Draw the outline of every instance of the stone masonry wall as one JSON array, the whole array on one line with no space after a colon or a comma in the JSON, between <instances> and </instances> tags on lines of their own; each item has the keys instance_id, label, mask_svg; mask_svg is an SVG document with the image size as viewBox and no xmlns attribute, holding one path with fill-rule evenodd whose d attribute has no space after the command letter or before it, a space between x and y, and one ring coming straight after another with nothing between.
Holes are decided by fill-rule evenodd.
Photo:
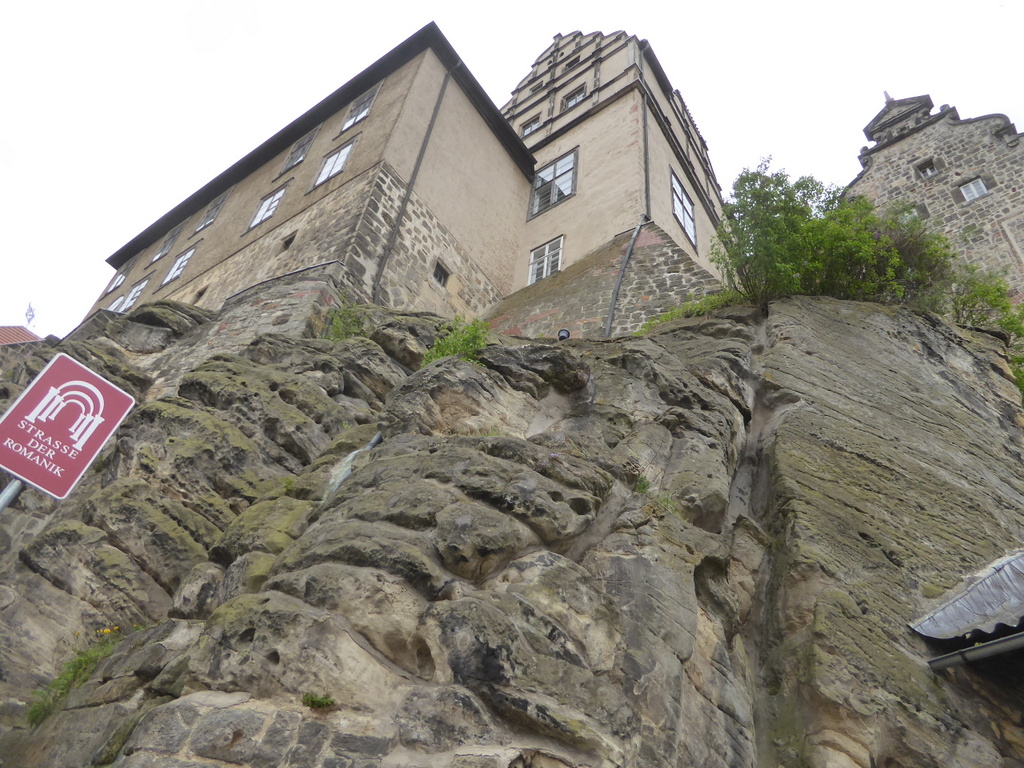
<instances>
[{"instance_id":1,"label":"stone masonry wall","mask_svg":"<svg viewBox=\"0 0 1024 768\"><path fill-rule=\"evenodd\" d=\"M163 334L158 334L152 324L176 325L175 321L165 322L169 310L161 305L144 305L106 328L104 333L135 355L133 362L154 376L154 382L147 392L147 400L175 394L182 375L217 354L237 354L262 333L283 334L298 338L315 338L321 335L330 311L342 302L354 300L347 290L346 277L350 274L345 265L335 261L302 270L257 284L231 297L217 313L207 313L205 318L193 318L189 328L166 329ZM92 336L91 326L87 323L68 336L69 341ZM175 336L180 336L181 342L170 344Z\"/></svg>"},{"instance_id":2,"label":"stone masonry wall","mask_svg":"<svg viewBox=\"0 0 1024 768\"><path fill-rule=\"evenodd\" d=\"M612 295L622 260L633 232L628 230L566 269L521 290L504 300L487 314L493 331L503 334L537 337L554 337L560 328L569 329L575 338L603 338ZM612 335L623 335L635 331L650 317L686 301L719 291L721 287L717 279L697 264L655 223L647 223L641 231L621 285L612 326Z\"/></svg>"},{"instance_id":3,"label":"stone masonry wall","mask_svg":"<svg viewBox=\"0 0 1024 768\"><path fill-rule=\"evenodd\" d=\"M988 271L1003 272L1018 298L1024 296L1024 145L1005 116L996 115L961 121L950 117L906 135L894 143L866 153L862 160L868 166L849 186L849 193L866 195L880 205L901 201L926 206L929 224L947 236L966 261ZM959 186L978 178L984 181L989 191L973 201L964 202ZM916 168L931 159L939 172L923 178Z\"/></svg>"},{"instance_id":4,"label":"stone masonry wall","mask_svg":"<svg viewBox=\"0 0 1024 768\"><path fill-rule=\"evenodd\" d=\"M407 186L388 164L382 164L342 187L334 194L277 227L255 243L162 297L215 309L221 306L237 285L249 285L325 262L341 262L347 268L336 275L352 301L371 302L376 269L389 241ZM499 300L501 293L431 210L413 194L405 211L383 281L383 304L394 308L433 312L448 316L459 314L476 316ZM451 276L447 286L441 286L432 277L436 261L440 260Z\"/></svg>"},{"instance_id":5,"label":"stone masonry wall","mask_svg":"<svg viewBox=\"0 0 1024 768\"><path fill-rule=\"evenodd\" d=\"M156 297L192 303L204 308L217 309L241 286L248 286L318 264L329 262L346 263L347 274L340 276L348 290L364 300L370 300L364 285L372 281L373 270L382 245L373 231L366 231L364 211L379 194L378 174L370 171L355 179L319 203L277 226L263 237L204 273L197 275L173 291Z\"/></svg>"},{"instance_id":6,"label":"stone masonry wall","mask_svg":"<svg viewBox=\"0 0 1024 768\"><path fill-rule=\"evenodd\" d=\"M410 199L402 220L401 229L383 279L382 303L389 308L428 311L444 316L463 315L475 318L499 300L503 294L477 265L476 261L424 203L414 194ZM444 287L432 277L438 261L450 275Z\"/></svg>"}]
</instances>

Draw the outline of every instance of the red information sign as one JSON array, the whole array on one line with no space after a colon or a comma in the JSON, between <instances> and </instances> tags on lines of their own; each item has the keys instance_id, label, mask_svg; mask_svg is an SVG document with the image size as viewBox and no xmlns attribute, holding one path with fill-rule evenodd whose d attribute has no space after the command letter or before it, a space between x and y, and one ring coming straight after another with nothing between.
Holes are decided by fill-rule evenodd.
<instances>
[{"instance_id":1,"label":"red information sign","mask_svg":"<svg viewBox=\"0 0 1024 768\"><path fill-rule=\"evenodd\" d=\"M133 406L134 398L67 355L58 353L0 419L0 468L58 499L66 498Z\"/></svg>"}]
</instances>

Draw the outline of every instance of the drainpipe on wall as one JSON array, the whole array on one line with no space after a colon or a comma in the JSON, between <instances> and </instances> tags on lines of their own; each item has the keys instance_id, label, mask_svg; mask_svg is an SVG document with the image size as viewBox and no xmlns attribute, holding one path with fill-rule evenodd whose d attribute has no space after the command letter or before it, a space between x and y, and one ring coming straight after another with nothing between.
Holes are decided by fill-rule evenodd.
<instances>
[{"instance_id":1,"label":"drainpipe on wall","mask_svg":"<svg viewBox=\"0 0 1024 768\"><path fill-rule=\"evenodd\" d=\"M634 249L635 243L642 227L646 223L651 219L644 213L635 228L628 246L621 263L616 282L611 299L605 330L605 338L610 337L616 304L620 288L626 268L629 262Z\"/></svg>"},{"instance_id":2,"label":"drainpipe on wall","mask_svg":"<svg viewBox=\"0 0 1024 768\"><path fill-rule=\"evenodd\" d=\"M640 51L639 72L642 85L642 117L644 173L645 183L645 211L647 219L651 220L651 189L648 126L648 90L645 79L644 60L644 53L650 47L646 40Z\"/></svg>"},{"instance_id":3,"label":"drainpipe on wall","mask_svg":"<svg viewBox=\"0 0 1024 768\"><path fill-rule=\"evenodd\" d=\"M439 113L444 96L453 71L462 65L461 59L453 68L447 70L436 101L432 115L425 134L393 227L379 262L373 283L372 300L373 304L380 304L381 285L386 267L397 241L402 221L413 191L414 185Z\"/></svg>"}]
</instances>

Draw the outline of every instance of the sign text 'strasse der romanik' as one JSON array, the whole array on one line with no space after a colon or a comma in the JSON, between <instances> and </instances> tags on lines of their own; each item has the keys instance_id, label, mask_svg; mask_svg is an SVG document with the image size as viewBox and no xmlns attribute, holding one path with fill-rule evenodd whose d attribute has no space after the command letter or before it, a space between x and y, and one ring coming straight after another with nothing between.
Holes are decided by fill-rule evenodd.
<instances>
[{"instance_id":1,"label":"sign text 'strasse der romanik'","mask_svg":"<svg viewBox=\"0 0 1024 768\"><path fill-rule=\"evenodd\" d=\"M70 357L60 352L43 370L0 419L0 468L58 499L66 498L107 441L134 405L134 398Z\"/></svg>"}]
</instances>

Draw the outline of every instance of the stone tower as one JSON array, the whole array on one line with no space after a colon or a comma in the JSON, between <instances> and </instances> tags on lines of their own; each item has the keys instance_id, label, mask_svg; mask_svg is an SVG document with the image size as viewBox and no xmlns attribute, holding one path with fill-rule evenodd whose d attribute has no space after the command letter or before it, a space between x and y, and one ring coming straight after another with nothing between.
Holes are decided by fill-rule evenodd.
<instances>
[{"instance_id":1,"label":"stone tower","mask_svg":"<svg viewBox=\"0 0 1024 768\"><path fill-rule=\"evenodd\" d=\"M849 186L849 193L866 195L880 205L898 202L912 203L934 228L946 235L965 260L985 270L1004 274L1018 300L1024 295L1024 144L1013 123L1005 115L997 114L961 120L956 109L945 104L935 112L929 95L901 99L888 98L884 107L863 130L873 145L862 149L860 159L864 169Z\"/></svg>"}]
</instances>

